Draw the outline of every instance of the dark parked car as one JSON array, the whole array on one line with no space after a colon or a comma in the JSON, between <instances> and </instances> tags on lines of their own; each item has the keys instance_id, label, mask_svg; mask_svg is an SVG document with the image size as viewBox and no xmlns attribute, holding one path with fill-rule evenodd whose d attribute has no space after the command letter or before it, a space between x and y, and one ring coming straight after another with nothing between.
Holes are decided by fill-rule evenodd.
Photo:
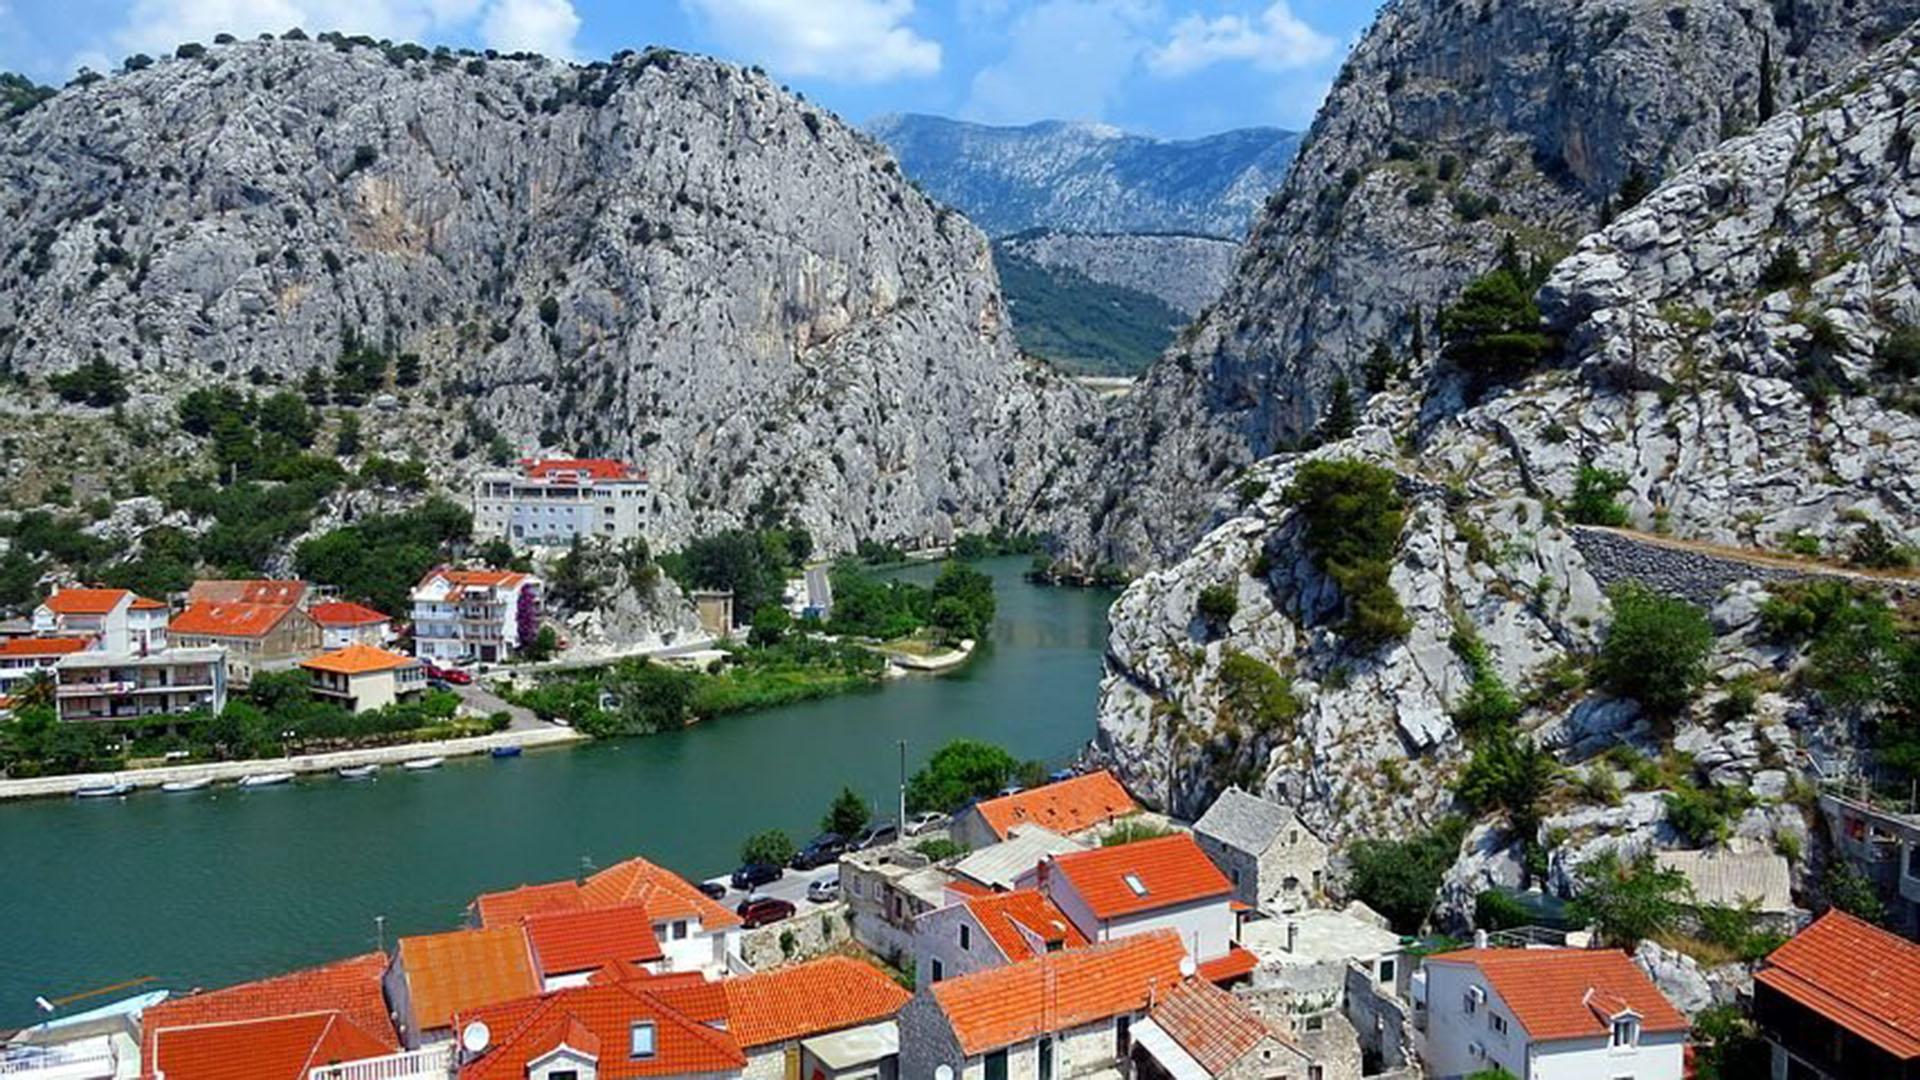
<instances>
[{"instance_id":1,"label":"dark parked car","mask_svg":"<svg viewBox=\"0 0 1920 1080\"><path fill-rule=\"evenodd\" d=\"M740 866L731 876L731 882L734 888L740 890L748 890L781 878L784 872L783 868L770 864L751 863Z\"/></svg>"},{"instance_id":2,"label":"dark parked car","mask_svg":"<svg viewBox=\"0 0 1920 1080\"><path fill-rule=\"evenodd\" d=\"M711 899L718 900L724 898L728 888L722 883L715 881L702 881L696 886L701 893Z\"/></svg>"},{"instance_id":3,"label":"dark parked car","mask_svg":"<svg viewBox=\"0 0 1920 1080\"><path fill-rule=\"evenodd\" d=\"M816 837L794 856L791 864L795 869L810 870L834 862L849 849L846 840L837 834L826 833Z\"/></svg>"},{"instance_id":4,"label":"dark parked car","mask_svg":"<svg viewBox=\"0 0 1920 1080\"><path fill-rule=\"evenodd\" d=\"M743 919L743 929L752 929L781 921L795 914L796 908L792 902L780 899L764 897L760 898L750 898L739 905L736 913Z\"/></svg>"},{"instance_id":5,"label":"dark parked car","mask_svg":"<svg viewBox=\"0 0 1920 1080\"><path fill-rule=\"evenodd\" d=\"M858 851L891 843L898 839L899 831L896 824L890 821L873 825L864 830L851 846Z\"/></svg>"}]
</instances>

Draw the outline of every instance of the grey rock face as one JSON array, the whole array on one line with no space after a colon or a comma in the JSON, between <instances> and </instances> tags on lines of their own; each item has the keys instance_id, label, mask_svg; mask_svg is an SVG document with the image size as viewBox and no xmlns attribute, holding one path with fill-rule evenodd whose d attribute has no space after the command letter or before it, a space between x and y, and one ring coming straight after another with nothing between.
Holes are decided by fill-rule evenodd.
<instances>
[{"instance_id":1,"label":"grey rock face","mask_svg":"<svg viewBox=\"0 0 1920 1080\"><path fill-rule=\"evenodd\" d=\"M907 172L938 199L961 210L994 237L1041 227L1086 232L1190 232L1237 241L1244 237L1268 192L1278 185L1299 142L1298 133L1266 128L1237 130L1191 140L1162 140L1127 134L1106 125L1050 121L1019 127L997 127L923 115L895 115L872 120L867 131L893 149Z\"/></svg>"},{"instance_id":2,"label":"grey rock face","mask_svg":"<svg viewBox=\"0 0 1920 1080\"><path fill-rule=\"evenodd\" d=\"M243 42L62 92L0 133L0 366L37 376L99 355L133 374L136 404L162 411L189 385L239 377L292 382L314 367L330 367L348 338L422 357L425 381L369 416L369 431L386 446L397 430L458 491L465 465L450 464L468 407L518 444L626 456L653 472L659 544L743 520L749 507L789 507L828 549L859 537L911 538L1017 521L1086 404L1073 388L1015 355L984 239L966 220L917 194L882 148L752 73L711 60L654 51L587 68L535 60L411 59L317 43Z\"/></svg>"},{"instance_id":3,"label":"grey rock face","mask_svg":"<svg viewBox=\"0 0 1920 1080\"><path fill-rule=\"evenodd\" d=\"M1071 269L1097 282L1127 288L1152 295L1191 318L1220 296L1241 254L1240 243L1208 237L1172 234L1100 234L1047 231L1014 235L999 242L999 247L1045 267Z\"/></svg>"},{"instance_id":4,"label":"grey rock face","mask_svg":"<svg viewBox=\"0 0 1920 1080\"><path fill-rule=\"evenodd\" d=\"M1085 474L1087 485L1118 494L1113 509L1094 520L1065 522L1062 530L1085 558L1134 564L1179 552L1206 520L1208 497L1231 471L1310 434L1337 374L1360 384L1359 368L1378 340L1408 359L1414 316L1429 321L1471 278L1490 269L1505 235L1551 262L1600 223L1602 209L1635 170L1657 179L1759 120L1762 61L1771 60L1777 106L1790 112L1920 15L1913 0L1814 0L1786 6L1715 0L1660 6L1631 0L1532 0L1486 5L1406 0L1388 5L1351 56L1286 178L1249 238L1247 253L1224 297L1155 368L1112 425L1106 452Z\"/></svg>"}]
</instances>

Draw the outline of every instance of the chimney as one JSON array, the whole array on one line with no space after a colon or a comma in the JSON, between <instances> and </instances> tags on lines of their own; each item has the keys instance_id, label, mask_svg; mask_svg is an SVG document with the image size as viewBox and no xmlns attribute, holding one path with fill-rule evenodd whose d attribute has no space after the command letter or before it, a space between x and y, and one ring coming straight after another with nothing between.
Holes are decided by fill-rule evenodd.
<instances>
[{"instance_id":1,"label":"chimney","mask_svg":"<svg viewBox=\"0 0 1920 1080\"><path fill-rule=\"evenodd\" d=\"M1297 921L1289 920L1286 927L1286 951L1292 953L1296 951L1299 928Z\"/></svg>"},{"instance_id":2,"label":"chimney","mask_svg":"<svg viewBox=\"0 0 1920 1080\"><path fill-rule=\"evenodd\" d=\"M1474 934L1473 943L1473 948L1483 950L1489 948L1489 937L1487 931L1483 929L1477 929Z\"/></svg>"}]
</instances>

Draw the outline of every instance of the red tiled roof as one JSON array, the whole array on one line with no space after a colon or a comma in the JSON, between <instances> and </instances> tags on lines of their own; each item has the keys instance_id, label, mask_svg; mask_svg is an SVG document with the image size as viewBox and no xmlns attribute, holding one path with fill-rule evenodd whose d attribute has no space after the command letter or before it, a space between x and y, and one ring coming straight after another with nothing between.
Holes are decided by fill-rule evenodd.
<instances>
[{"instance_id":1,"label":"red tiled roof","mask_svg":"<svg viewBox=\"0 0 1920 1080\"><path fill-rule=\"evenodd\" d=\"M1612 1017L1628 1009L1638 1015L1643 1032L1689 1031L1689 1021L1665 998L1649 978L1624 952L1609 949L1463 949L1427 957L1426 963L1461 963L1475 966L1534 1041L1546 1041L1608 1034Z\"/></svg>"},{"instance_id":2,"label":"red tiled roof","mask_svg":"<svg viewBox=\"0 0 1920 1080\"><path fill-rule=\"evenodd\" d=\"M422 583L437 576L445 579L451 584L464 588L516 587L527 578L526 574L509 570L477 569L458 569L442 567L429 572Z\"/></svg>"},{"instance_id":3,"label":"red tiled roof","mask_svg":"<svg viewBox=\"0 0 1920 1080\"><path fill-rule=\"evenodd\" d=\"M1160 930L1074 950L1068 950L934 984L930 991L947 1018L965 1054L971 1056L1091 1022L1144 1010L1157 992L1164 992L1180 980L1179 966L1186 952L1174 930Z\"/></svg>"},{"instance_id":4,"label":"red tiled roof","mask_svg":"<svg viewBox=\"0 0 1920 1080\"><path fill-rule=\"evenodd\" d=\"M53 637L49 638L18 638L0 642L0 657L25 657L66 655L86 650L90 643L89 639Z\"/></svg>"},{"instance_id":5,"label":"red tiled roof","mask_svg":"<svg viewBox=\"0 0 1920 1080\"><path fill-rule=\"evenodd\" d=\"M307 612L315 622L323 626L338 627L365 626L391 621L389 616L369 607L349 602L330 602L315 605Z\"/></svg>"},{"instance_id":6,"label":"red tiled roof","mask_svg":"<svg viewBox=\"0 0 1920 1080\"><path fill-rule=\"evenodd\" d=\"M581 987L460 1013L456 1024L462 1030L475 1020L486 1023L492 1034L491 1048L460 1070L460 1080L519 1080L527 1075L527 1065L563 1044L598 1055L596 1072L600 1080L726 1072L741 1068L747 1061L732 1033L720 1026L725 1014L706 1015L717 996L705 988L651 985L652 979L635 982ZM641 1021L654 1024L655 1054L637 1061L628 1055L631 1026ZM579 1044L590 1040L598 1044L593 1049Z\"/></svg>"},{"instance_id":7,"label":"red tiled roof","mask_svg":"<svg viewBox=\"0 0 1920 1080\"><path fill-rule=\"evenodd\" d=\"M759 1047L880 1021L894 1016L912 995L874 966L848 957L826 957L778 970L725 980L718 985L725 991L731 1030L744 1048Z\"/></svg>"},{"instance_id":8,"label":"red tiled roof","mask_svg":"<svg viewBox=\"0 0 1920 1080\"><path fill-rule=\"evenodd\" d=\"M339 649L324 653L301 662L300 666L307 669L345 675L352 675L400 669L417 664L416 658L357 642L353 642Z\"/></svg>"},{"instance_id":9,"label":"red tiled roof","mask_svg":"<svg viewBox=\"0 0 1920 1080\"><path fill-rule=\"evenodd\" d=\"M173 617L169 624L170 633L179 634L254 638L266 635L285 618L297 612L296 608L284 604L199 602L191 604Z\"/></svg>"},{"instance_id":10,"label":"red tiled roof","mask_svg":"<svg viewBox=\"0 0 1920 1080\"><path fill-rule=\"evenodd\" d=\"M1028 889L1004 893L994 893L966 901L965 905L1009 962L1018 962L1037 954L1023 928L1048 945L1077 948L1088 944L1087 939L1048 898L1037 891Z\"/></svg>"},{"instance_id":11,"label":"red tiled roof","mask_svg":"<svg viewBox=\"0 0 1920 1080\"><path fill-rule=\"evenodd\" d=\"M128 590L100 588L69 588L56 590L42 604L56 614L65 615L103 615L112 612L129 594Z\"/></svg>"},{"instance_id":12,"label":"red tiled roof","mask_svg":"<svg viewBox=\"0 0 1920 1080\"><path fill-rule=\"evenodd\" d=\"M1834 908L1772 953L1756 976L1756 980L1904 1061L1920 1058L1920 946Z\"/></svg>"},{"instance_id":13,"label":"red tiled roof","mask_svg":"<svg viewBox=\"0 0 1920 1080\"><path fill-rule=\"evenodd\" d=\"M1184 833L1126 844L1058 855L1044 865L1049 876L1064 877L1099 919L1110 919L1232 894L1232 886L1188 834Z\"/></svg>"},{"instance_id":14,"label":"red tiled roof","mask_svg":"<svg viewBox=\"0 0 1920 1080\"><path fill-rule=\"evenodd\" d=\"M976 808L986 822L1001 839L1006 839L1014 826L1032 823L1062 835L1069 835L1138 811L1139 807L1109 771L1103 770L979 803Z\"/></svg>"},{"instance_id":15,"label":"red tiled roof","mask_svg":"<svg viewBox=\"0 0 1920 1080\"><path fill-rule=\"evenodd\" d=\"M741 925L739 916L707 897L683 878L642 858L634 857L594 874L580 887L582 900L586 907L602 907L635 902L646 904L656 921L697 918L707 932Z\"/></svg>"},{"instance_id":16,"label":"red tiled roof","mask_svg":"<svg viewBox=\"0 0 1920 1080\"><path fill-rule=\"evenodd\" d=\"M1153 1021L1212 1075L1221 1075L1260 1045L1261 1041L1280 1037L1239 998L1204 979L1188 979L1166 993L1149 1013Z\"/></svg>"},{"instance_id":17,"label":"red tiled roof","mask_svg":"<svg viewBox=\"0 0 1920 1080\"><path fill-rule=\"evenodd\" d=\"M481 894L474 903L481 927L498 927L519 925L527 916L553 912L582 910L585 906L579 885L571 879L553 882L520 886L514 889Z\"/></svg>"},{"instance_id":18,"label":"red tiled roof","mask_svg":"<svg viewBox=\"0 0 1920 1080\"><path fill-rule=\"evenodd\" d=\"M1233 943L1226 953L1198 965L1197 975L1211 983L1224 984L1250 975L1258 965L1258 957L1253 953Z\"/></svg>"},{"instance_id":19,"label":"red tiled roof","mask_svg":"<svg viewBox=\"0 0 1920 1080\"><path fill-rule=\"evenodd\" d=\"M136 597L130 606L130 610L140 610L144 611L157 610L166 610L167 605L163 602L144 597Z\"/></svg>"},{"instance_id":20,"label":"red tiled roof","mask_svg":"<svg viewBox=\"0 0 1920 1080\"><path fill-rule=\"evenodd\" d=\"M164 1075L167 1080L306 1080L308 1070L319 1065L383 1056L394 1049L335 1010L271 1018L152 1029L153 1058L142 1060L148 1075Z\"/></svg>"},{"instance_id":21,"label":"red tiled roof","mask_svg":"<svg viewBox=\"0 0 1920 1080\"><path fill-rule=\"evenodd\" d=\"M248 579L200 579L191 584L187 593L188 603L197 604L207 602L265 604L289 606L298 606L307 594L308 585L304 580Z\"/></svg>"},{"instance_id":22,"label":"red tiled roof","mask_svg":"<svg viewBox=\"0 0 1920 1080\"><path fill-rule=\"evenodd\" d=\"M647 963L665 956L652 928L648 909L639 903L578 911L562 911L531 915L524 920L525 931L542 975L550 976L596 970L611 962Z\"/></svg>"},{"instance_id":23,"label":"red tiled roof","mask_svg":"<svg viewBox=\"0 0 1920 1080\"><path fill-rule=\"evenodd\" d=\"M332 1011L342 1012L357 1028L378 1038L389 1051L400 1044L389 1017L380 982L388 964L385 953L371 953L270 978L172 999L146 1009L143 1016L145 1076L152 1077L152 1033L162 1029Z\"/></svg>"},{"instance_id":24,"label":"red tiled roof","mask_svg":"<svg viewBox=\"0 0 1920 1080\"><path fill-rule=\"evenodd\" d=\"M636 475L635 471L625 463L609 459L542 459L522 461L524 474L530 478L547 478L556 473L583 473L595 480L617 480Z\"/></svg>"},{"instance_id":25,"label":"red tiled roof","mask_svg":"<svg viewBox=\"0 0 1920 1080\"><path fill-rule=\"evenodd\" d=\"M404 976L411 1002L414 1037L449 1025L456 1012L537 994L541 988L533 966L526 937L520 926L469 930L402 938L395 961Z\"/></svg>"}]
</instances>

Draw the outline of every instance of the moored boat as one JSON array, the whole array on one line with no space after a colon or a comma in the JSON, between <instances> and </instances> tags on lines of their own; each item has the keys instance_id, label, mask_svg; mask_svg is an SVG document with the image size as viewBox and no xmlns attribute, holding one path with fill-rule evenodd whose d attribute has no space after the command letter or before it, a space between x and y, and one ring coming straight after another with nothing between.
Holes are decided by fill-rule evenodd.
<instances>
[{"instance_id":1,"label":"moored boat","mask_svg":"<svg viewBox=\"0 0 1920 1080\"><path fill-rule=\"evenodd\" d=\"M169 793L184 793L202 790L210 786L212 782L211 777L202 777L194 779L170 781L162 784L159 790Z\"/></svg>"},{"instance_id":2,"label":"moored boat","mask_svg":"<svg viewBox=\"0 0 1920 1080\"><path fill-rule=\"evenodd\" d=\"M497 759L513 758L521 756L523 748L518 745L503 745L493 747L490 752L490 756Z\"/></svg>"},{"instance_id":3,"label":"moored boat","mask_svg":"<svg viewBox=\"0 0 1920 1080\"><path fill-rule=\"evenodd\" d=\"M377 763L354 766L344 766L336 769L336 775L342 779L353 780L365 779L373 777L380 767Z\"/></svg>"},{"instance_id":4,"label":"moored boat","mask_svg":"<svg viewBox=\"0 0 1920 1080\"><path fill-rule=\"evenodd\" d=\"M237 782L237 786L243 788L254 788L279 785L288 783L294 779L295 773L284 771L254 774L249 774L240 778Z\"/></svg>"},{"instance_id":5,"label":"moored boat","mask_svg":"<svg viewBox=\"0 0 1920 1080\"><path fill-rule=\"evenodd\" d=\"M73 793L76 798L95 798L118 797L131 793L134 789L134 784L124 780L115 780L110 782L86 785L76 788Z\"/></svg>"},{"instance_id":6,"label":"moored boat","mask_svg":"<svg viewBox=\"0 0 1920 1080\"><path fill-rule=\"evenodd\" d=\"M445 758L441 756L432 756L428 757L413 759L402 762L401 767L408 770L421 771L437 768L444 763Z\"/></svg>"}]
</instances>

